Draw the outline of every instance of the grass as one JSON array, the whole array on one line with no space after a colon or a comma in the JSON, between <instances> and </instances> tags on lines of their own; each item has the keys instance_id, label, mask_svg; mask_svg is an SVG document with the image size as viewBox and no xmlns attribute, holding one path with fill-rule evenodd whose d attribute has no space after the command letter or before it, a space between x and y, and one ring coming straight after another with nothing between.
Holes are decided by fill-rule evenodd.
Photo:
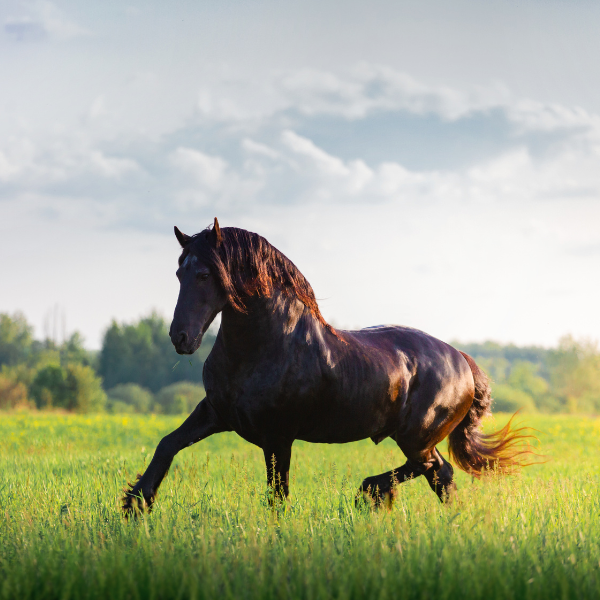
<instances>
[{"instance_id":1,"label":"grass","mask_svg":"<svg viewBox=\"0 0 600 600\"><path fill-rule=\"evenodd\" d=\"M404 484L391 511L370 512L354 508L354 492L363 478L403 464L401 453L389 439L376 447L370 442L333 446L295 443L292 463L290 503L273 511L267 504L263 452L232 434L220 434L180 453L164 483L152 515L127 524L118 512L123 485L147 464L159 439L179 424L182 418L146 416L83 416L34 413L0 413L0 598L140 598L436 598L598 598L600 594L600 497L596 489L600 473L600 419L571 416L525 416L522 420L540 431L541 451L551 459L546 464L529 467L519 477L501 478L493 475L480 482L458 473L459 494L453 506L441 506L422 477ZM493 426L498 427L507 419L500 415Z\"/></svg>"}]
</instances>

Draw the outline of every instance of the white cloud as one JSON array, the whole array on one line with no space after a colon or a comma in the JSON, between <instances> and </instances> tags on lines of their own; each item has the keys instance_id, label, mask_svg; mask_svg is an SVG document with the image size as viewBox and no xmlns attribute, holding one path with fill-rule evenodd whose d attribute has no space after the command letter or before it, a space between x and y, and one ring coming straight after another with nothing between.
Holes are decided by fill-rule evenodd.
<instances>
[{"instance_id":1,"label":"white cloud","mask_svg":"<svg viewBox=\"0 0 600 600\"><path fill-rule=\"evenodd\" d=\"M330 155L318 147L310 140L298 135L292 131L287 130L282 133L282 140L285 145L295 153L303 156L309 159L312 165L325 174L341 176L343 177L348 175L350 171L339 158Z\"/></svg>"},{"instance_id":2,"label":"white cloud","mask_svg":"<svg viewBox=\"0 0 600 600\"><path fill-rule=\"evenodd\" d=\"M280 157L280 153L265 144L260 143L248 138L244 138L242 141L242 145L243 149L250 153L256 154L268 157L274 160L276 160Z\"/></svg>"},{"instance_id":3,"label":"white cloud","mask_svg":"<svg viewBox=\"0 0 600 600\"><path fill-rule=\"evenodd\" d=\"M538 131L551 132L569 129L591 134L598 142L600 131L600 116L591 114L579 107L568 107L555 104L546 104L528 99L520 99L507 107L507 114L512 121L521 126L521 131Z\"/></svg>"},{"instance_id":4,"label":"white cloud","mask_svg":"<svg viewBox=\"0 0 600 600\"><path fill-rule=\"evenodd\" d=\"M20 187L24 191L33 188L62 181L73 175L73 171L70 171L67 164L61 165L57 157L51 157L43 156L35 142L28 137L12 137L5 141L4 149L0 149L0 181Z\"/></svg>"},{"instance_id":5,"label":"white cloud","mask_svg":"<svg viewBox=\"0 0 600 600\"><path fill-rule=\"evenodd\" d=\"M459 89L443 85L426 84L405 73L383 66L362 63L344 75L306 69L284 76L275 85L282 90L287 108L294 108L307 115L333 115L352 120L364 119L381 112L403 112L420 117L434 115L445 121L453 122L476 115L489 116L492 111L500 111L508 120L517 126L514 133L576 131L596 141L600 140L600 115L591 114L579 107L570 107L514 97L505 85L497 82L486 86L480 85Z\"/></svg>"},{"instance_id":6,"label":"white cloud","mask_svg":"<svg viewBox=\"0 0 600 600\"><path fill-rule=\"evenodd\" d=\"M304 69L283 77L278 84L290 105L308 115L323 114L335 114L351 119L359 119L377 111L405 111L417 115L435 114L445 119L455 120L477 111L487 111L507 104L511 97L505 86L498 84L486 86L474 86L466 91L438 85L427 85L406 74L384 66L361 63L358 67L343 75L308 69Z\"/></svg>"},{"instance_id":7,"label":"white cloud","mask_svg":"<svg viewBox=\"0 0 600 600\"><path fill-rule=\"evenodd\" d=\"M118 179L130 173L138 172L140 168L136 161L129 158L119 158L109 157L99 151L96 150L91 152L89 158L92 168L98 173L104 177L112 179Z\"/></svg>"},{"instance_id":8,"label":"white cloud","mask_svg":"<svg viewBox=\"0 0 600 600\"><path fill-rule=\"evenodd\" d=\"M172 164L187 175L195 182L212 190L218 189L222 183L228 166L225 160L217 156L211 156L197 150L189 148L179 147L169 157Z\"/></svg>"},{"instance_id":9,"label":"white cloud","mask_svg":"<svg viewBox=\"0 0 600 600\"><path fill-rule=\"evenodd\" d=\"M329 154L317 146L310 140L301 136L290 130L285 130L282 134L282 141L294 155L290 156L289 163L293 170L308 177L315 176L314 190L307 189L307 198L313 193L316 198L341 201L345 196L353 197L363 192L368 192L367 188L374 176L374 172L361 160L353 160L346 163L339 158ZM305 159L300 165L296 160L294 154Z\"/></svg>"},{"instance_id":10,"label":"white cloud","mask_svg":"<svg viewBox=\"0 0 600 600\"><path fill-rule=\"evenodd\" d=\"M169 154L169 161L176 173L185 175L184 181L176 174L171 180L174 188L169 192L176 207L181 211L194 211L202 207L206 208L218 206L225 208L237 207L240 211L250 202L257 199L257 195L264 185L264 170L251 162L238 170L233 169L223 157L208 154L192 148L179 147ZM172 210L173 204L167 200L159 209L168 211Z\"/></svg>"}]
</instances>

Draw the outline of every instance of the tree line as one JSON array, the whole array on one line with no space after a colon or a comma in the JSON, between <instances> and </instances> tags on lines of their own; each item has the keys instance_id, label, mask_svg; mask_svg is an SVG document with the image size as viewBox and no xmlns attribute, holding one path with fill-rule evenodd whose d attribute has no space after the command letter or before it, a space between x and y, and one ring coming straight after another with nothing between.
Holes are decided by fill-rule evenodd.
<instances>
[{"instance_id":1,"label":"tree line","mask_svg":"<svg viewBox=\"0 0 600 600\"><path fill-rule=\"evenodd\" d=\"M41 341L33 338L33 328L22 314L0 313L0 409L26 408L33 409L59 409L76 412L151 413L176 414L190 412L204 396L202 381L203 363L214 342L214 337L207 331L202 348L191 357L180 357L174 350L168 334L168 327L163 318L154 313L133 323L121 325L114 320L104 334L101 351L86 351L81 335L77 333L60 343L48 339Z\"/></svg>"},{"instance_id":2,"label":"tree line","mask_svg":"<svg viewBox=\"0 0 600 600\"><path fill-rule=\"evenodd\" d=\"M545 412L600 413L600 351L597 343L587 340L577 340L569 335L561 338L556 348L545 348L533 346L520 347L489 342L478 344L468 344L452 343L458 348L471 355L492 380L493 410L511 412L519 409Z\"/></svg>"},{"instance_id":3,"label":"tree line","mask_svg":"<svg viewBox=\"0 0 600 600\"><path fill-rule=\"evenodd\" d=\"M216 338L208 331L201 347L192 357L177 356L168 335L168 326L162 317L153 313L132 323L112 322L105 332L100 351L85 350L82 337L77 333L60 343L48 339L34 340L33 329L22 314L0 313L0 408L58 409L79 412L189 413L203 397L202 368ZM453 341L454 346L471 355L492 380L493 410L512 412L520 408L526 411L600 413L600 351L596 343L567 336L555 348L507 346L492 342L465 344Z\"/></svg>"}]
</instances>

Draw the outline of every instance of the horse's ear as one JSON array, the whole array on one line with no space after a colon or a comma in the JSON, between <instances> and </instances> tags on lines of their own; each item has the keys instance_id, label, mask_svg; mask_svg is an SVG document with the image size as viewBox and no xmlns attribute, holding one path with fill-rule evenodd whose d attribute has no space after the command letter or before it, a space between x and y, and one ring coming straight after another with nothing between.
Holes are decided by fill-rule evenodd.
<instances>
[{"instance_id":1,"label":"horse's ear","mask_svg":"<svg viewBox=\"0 0 600 600\"><path fill-rule=\"evenodd\" d=\"M182 248L185 248L187 244L188 244L190 240L189 236L181 232L177 227L178 226L174 226L174 233Z\"/></svg>"},{"instance_id":2,"label":"horse's ear","mask_svg":"<svg viewBox=\"0 0 600 600\"><path fill-rule=\"evenodd\" d=\"M219 248L223 241L223 237L218 221L218 220L215 216L214 220L214 224L212 232L213 234L213 239L215 240L215 244L216 248Z\"/></svg>"}]
</instances>

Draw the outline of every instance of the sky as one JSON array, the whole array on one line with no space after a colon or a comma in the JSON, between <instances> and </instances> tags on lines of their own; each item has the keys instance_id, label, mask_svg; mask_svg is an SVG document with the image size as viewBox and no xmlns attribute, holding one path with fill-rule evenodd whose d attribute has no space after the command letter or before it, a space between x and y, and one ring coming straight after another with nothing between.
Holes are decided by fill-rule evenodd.
<instances>
[{"instance_id":1,"label":"sky","mask_svg":"<svg viewBox=\"0 0 600 600\"><path fill-rule=\"evenodd\" d=\"M111 319L126 323L156 310L170 320L179 291L175 273L179 251L172 225L191 235L218 218L222 227L237 226L260 233L287 255L312 283L324 316L338 327L353 328L386 323L414 326L446 341L485 341L553 346L565 335L600 340L600 35L600 4L589 0L499 0L495 2L429 0L313 1L292 4L263 0L104 2L3 0L0 11L0 312L22 311L42 338L53 314L64 316L66 334L80 330L90 348L98 348Z\"/></svg>"}]
</instances>

